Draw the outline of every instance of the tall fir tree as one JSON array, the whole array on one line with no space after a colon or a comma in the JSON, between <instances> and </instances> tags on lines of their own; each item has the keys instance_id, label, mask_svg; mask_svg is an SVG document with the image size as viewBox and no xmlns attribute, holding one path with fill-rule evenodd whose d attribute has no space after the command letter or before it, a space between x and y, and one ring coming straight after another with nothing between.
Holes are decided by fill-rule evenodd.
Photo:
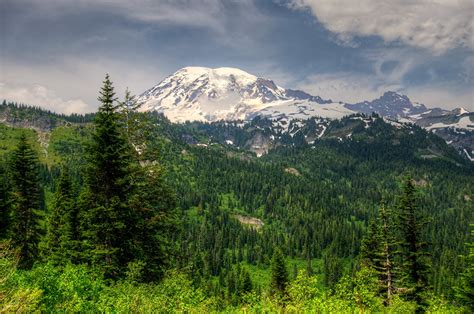
<instances>
[{"instance_id":1,"label":"tall fir tree","mask_svg":"<svg viewBox=\"0 0 474 314\"><path fill-rule=\"evenodd\" d=\"M342 276L343 272L343 263L341 258L340 258L330 249L323 254L323 262L324 284L328 289L333 289Z\"/></svg>"},{"instance_id":2,"label":"tall fir tree","mask_svg":"<svg viewBox=\"0 0 474 314\"><path fill-rule=\"evenodd\" d=\"M125 96L123 101L118 101L117 111L120 117L120 122L125 137L130 145L133 149L133 154L137 159L142 160L144 151L146 150L147 145L147 141L153 127L147 113L137 112L141 105L136 102L136 97L131 95L131 93L127 88L125 92Z\"/></svg>"},{"instance_id":3,"label":"tall fir tree","mask_svg":"<svg viewBox=\"0 0 474 314\"><path fill-rule=\"evenodd\" d=\"M381 236L380 232L380 228L378 219L374 219L370 221L367 233L362 240L361 245L360 251L361 251L362 262L365 266L376 269L380 267Z\"/></svg>"},{"instance_id":4,"label":"tall fir tree","mask_svg":"<svg viewBox=\"0 0 474 314\"><path fill-rule=\"evenodd\" d=\"M38 247L42 234L40 223L42 218L41 189L38 171L38 160L37 153L28 142L26 134L22 133L19 139L18 145L12 155L10 169L13 194L12 205L12 229L11 236L13 245L18 249L19 253L18 267L24 269L31 268L33 264L38 257L39 253Z\"/></svg>"},{"instance_id":5,"label":"tall fir tree","mask_svg":"<svg viewBox=\"0 0 474 314\"><path fill-rule=\"evenodd\" d=\"M170 240L178 229L177 228L176 198L173 192L164 182L162 178L162 170L159 165L150 164L143 166L134 172L135 193L131 195L129 204L134 214L134 223L131 227L134 258L145 263L145 268L143 272L143 281L150 281L159 279L168 265L171 258L173 245Z\"/></svg>"},{"instance_id":6,"label":"tall fir tree","mask_svg":"<svg viewBox=\"0 0 474 314\"><path fill-rule=\"evenodd\" d=\"M8 177L7 168L6 170L2 163L0 166L0 240L8 237L11 221L11 216L10 218L11 213L10 208L11 210L11 198L10 183Z\"/></svg>"},{"instance_id":7,"label":"tall fir tree","mask_svg":"<svg viewBox=\"0 0 474 314\"><path fill-rule=\"evenodd\" d=\"M426 251L428 243L423 241L421 236L423 228L427 223L426 219L420 214L417 191L411 178L406 178L404 184L402 193L398 208L397 226L401 237L399 241L400 250L399 251L401 260L400 271L400 283L405 290L405 295L408 300L415 301L418 305L417 311L422 311L426 306L426 293L429 288L428 280L429 270L427 256L429 255Z\"/></svg>"},{"instance_id":8,"label":"tall fir tree","mask_svg":"<svg viewBox=\"0 0 474 314\"><path fill-rule=\"evenodd\" d=\"M393 221L389 211L383 201L379 209L379 218L381 241L381 248L382 250L380 255L381 259L381 268L379 269L380 277L383 286L384 294L384 305L390 305L392 301L392 296L394 292L394 280L395 266L394 262L395 246L395 239L393 233Z\"/></svg>"},{"instance_id":9,"label":"tall fir tree","mask_svg":"<svg viewBox=\"0 0 474 314\"><path fill-rule=\"evenodd\" d=\"M467 256L465 256L466 267L460 277L460 281L455 290L457 299L463 304L467 306L471 312L474 312L474 224L470 224L471 230L470 232L471 238L469 243L465 243L468 249Z\"/></svg>"},{"instance_id":10,"label":"tall fir tree","mask_svg":"<svg viewBox=\"0 0 474 314\"><path fill-rule=\"evenodd\" d=\"M378 215L375 220L371 221L367 235L363 239L361 245L361 254L363 266L370 269L377 275L379 284L378 293L383 296L385 305L390 305L394 289L393 280L394 282L394 260L395 240L393 236L393 224L388 210L382 201L378 211Z\"/></svg>"},{"instance_id":11,"label":"tall fir tree","mask_svg":"<svg viewBox=\"0 0 474 314\"><path fill-rule=\"evenodd\" d=\"M279 248L275 248L271 264L271 290L273 293L277 293L284 294L289 281L288 277L288 273L284 257L281 250Z\"/></svg>"},{"instance_id":12,"label":"tall fir tree","mask_svg":"<svg viewBox=\"0 0 474 314\"><path fill-rule=\"evenodd\" d=\"M61 172L55 196L51 211L48 236L48 242L50 257L53 261L59 264L64 264L70 261L74 262L76 254L78 238L77 222L77 209L75 201L74 193L69 170L65 165Z\"/></svg>"},{"instance_id":13,"label":"tall fir tree","mask_svg":"<svg viewBox=\"0 0 474 314\"><path fill-rule=\"evenodd\" d=\"M313 275L313 269L312 262L311 258L307 258L306 265L306 275L309 277Z\"/></svg>"},{"instance_id":14,"label":"tall fir tree","mask_svg":"<svg viewBox=\"0 0 474 314\"><path fill-rule=\"evenodd\" d=\"M127 204L127 200L132 190L131 177L131 150L120 128L119 116L114 105L116 99L113 86L107 74L100 93L99 101L101 105L94 121L94 130L91 143L88 149L88 166L86 176L86 188L81 197L80 203L81 211L81 226L84 249L86 253L85 259L101 268L107 277L115 278L123 271L125 266L133 259L129 250L132 237L129 226L134 224L135 218Z\"/></svg>"},{"instance_id":15,"label":"tall fir tree","mask_svg":"<svg viewBox=\"0 0 474 314\"><path fill-rule=\"evenodd\" d=\"M247 293L251 292L253 288L253 284L251 279L249 271L246 268L242 270L241 277L241 287L242 293Z\"/></svg>"},{"instance_id":16,"label":"tall fir tree","mask_svg":"<svg viewBox=\"0 0 474 314\"><path fill-rule=\"evenodd\" d=\"M141 118L131 97L128 92L124 102L114 107L115 95L110 79L107 75L99 97L102 104L94 122L95 128L89 150L89 165L86 180L87 187L80 197L79 204L81 211L81 232L86 253L85 259L100 267L108 277L115 278L123 275L129 266L141 265L140 275L134 275L146 281L159 279L169 262L172 245L169 241L176 229L176 200L174 194L163 181L161 168L155 163L141 160L141 153L145 148L147 121Z\"/></svg>"}]
</instances>

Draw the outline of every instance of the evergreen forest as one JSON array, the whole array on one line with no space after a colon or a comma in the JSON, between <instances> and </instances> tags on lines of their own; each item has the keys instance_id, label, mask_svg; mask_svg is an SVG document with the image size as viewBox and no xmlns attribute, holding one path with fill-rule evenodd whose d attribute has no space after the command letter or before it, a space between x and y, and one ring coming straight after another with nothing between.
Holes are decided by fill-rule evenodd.
<instances>
[{"instance_id":1,"label":"evergreen forest","mask_svg":"<svg viewBox=\"0 0 474 314\"><path fill-rule=\"evenodd\" d=\"M463 158L440 138L414 125L398 128L375 115L344 118L330 122L327 133L335 136L316 140L310 145L304 139L314 128L310 123L293 135L272 133L271 122L257 117L245 127L225 122L208 123L192 122L174 124L158 113L142 113L129 92L120 100L108 75L99 90L100 107L96 113L85 115L59 115L36 107L4 101L0 106L0 287L0 312L166 313L171 312L202 313L220 312L243 313L474 313L474 163ZM258 134L262 136L279 136L279 143L259 157L244 145ZM353 137L342 140L336 135L349 128ZM426 151L436 152L437 158L426 158ZM234 145L226 143L224 136L232 136ZM372 121L370 127L364 127L363 118Z\"/></svg>"}]
</instances>

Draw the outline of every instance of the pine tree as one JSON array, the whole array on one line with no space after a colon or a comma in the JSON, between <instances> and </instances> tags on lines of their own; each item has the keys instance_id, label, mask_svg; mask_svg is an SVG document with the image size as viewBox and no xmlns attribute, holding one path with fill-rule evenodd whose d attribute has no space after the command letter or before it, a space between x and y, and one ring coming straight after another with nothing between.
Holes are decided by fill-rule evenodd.
<instances>
[{"instance_id":1,"label":"pine tree","mask_svg":"<svg viewBox=\"0 0 474 314\"><path fill-rule=\"evenodd\" d=\"M161 168L156 163L141 159L138 147L133 141L145 141L141 128L147 129L147 122L141 120L128 92L125 102L114 108L115 99L113 87L107 75L99 99L102 103L94 121L95 128L88 154L89 165L86 180L86 187L79 200L81 211L81 230L83 247L86 253L84 259L100 267L108 277L116 278L124 274L127 267L134 267L134 278L149 281L160 278L170 259L172 243L168 240L173 236L177 226L176 211L176 199L173 192L163 182ZM140 265L140 275L133 265Z\"/></svg>"},{"instance_id":2,"label":"pine tree","mask_svg":"<svg viewBox=\"0 0 474 314\"><path fill-rule=\"evenodd\" d=\"M12 156L10 172L13 192L12 209L12 216L13 216L11 237L13 245L18 249L19 253L18 267L24 269L31 268L39 254L38 249L38 245L42 234L40 224L42 214L40 210L42 206L41 201L41 190L38 173L38 163L37 154L28 142L26 134L22 133L19 139L18 145Z\"/></svg>"},{"instance_id":3,"label":"pine tree","mask_svg":"<svg viewBox=\"0 0 474 314\"><path fill-rule=\"evenodd\" d=\"M464 258L466 258L466 268L461 275L460 282L455 290L457 299L463 304L464 304L469 308L471 312L474 312L474 241L474 224L471 224L471 241L466 244L468 249L468 255Z\"/></svg>"},{"instance_id":4,"label":"pine tree","mask_svg":"<svg viewBox=\"0 0 474 314\"><path fill-rule=\"evenodd\" d=\"M11 222L10 214L11 214L10 208L11 206L11 195L10 186L8 178L6 171L2 165L0 165L0 239L7 238L9 234L9 230Z\"/></svg>"},{"instance_id":5,"label":"pine tree","mask_svg":"<svg viewBox=\"0 0 474 314\"><path fill-rule=\"evenodd\" d=\"M150 132L150 125L147 114L138 112L141 105L136 102L135 97L131 95L130 91L126 88L124 101L118 102L117 111L119 114L121 126L125 137L129 144L133 149L133 153L136 158L140 159L146 147L146 142Z\"/></svg>"},{"instance_id":6,"label":"pine tree","mask_svg":"<svg viewBox=\"0 0 474 314\"><path fill-rule=\"evenodd\" d=\"M361 246L361 252L362 262L365 266L376 269L380 267L381 236L380 233L379 222L375 219L370 222L366 236L362 239Z\"/></svg>"},{"instance_id":7,"label":"pine tree","mask_svg":"<svg viewBox=\"0 0 474 314\"><path fill-rule=\"evenodd\" d=\"M136 220L127 203L132 188L131 179L131 150L119 126L119 116L115 110L114 103L116 99L112 83L107 75L100 93L99 101L102 103L96 116L94 122L95 129L92 135L92 141L88 151L88 166L86 178L86 188L81 198L81 212L82 232L84 247L87 253L85 259L100 267L108 277L116 277L133 258L130 254L131 237L129 225L133 225Z\"/></svg>"},{"instance_id":8,"label":"pine tree","mask_svg":"<svg viewBox=\"0 0 474 314\"><path fill-rule=\"evenodd\" d=\"M331 289L335 286L342 276L343 269L343 265L341 259L332 252L328 251L323 254L324 283L326 287Z\"/></svg>"},{"instance_id":9,"label":"pine tree","mask_svg":"<svg viewBox=\"0 0 474 314\"><path fill-rule=\"evenodd\" d=\"M296 278L298 274L298 269L296 263L293 263L292 268L292 274L291 278L292 280L296 279Z\"/></svg>"},{"instance_id":10,"label":"pine tree","mask_svg":"<svg viewBox=\"0 0 474 314\"><path fill-rule=\"evenodd\" d=\"M249 271L246 269L244 269L241 274L241 287L242 293L248 293L252 291L253 287Z\"/></svg>"},{"instance_id":11,"label":"pine tree","mask_svg":"<svg viewBox=\"0 0 474 314\"><path fill-rule=\"evenodd\" d=\"M306 267L306 275L309 277L313 275L313 271L312 262L311 258L307 258Z\"/></svg>"},{"instance_id":12,"label":"pine tree","mask_svg":"<svg viewBox=\"0 0 474 314\"><path fill-rule=\"evenodd\" d=\"M164 270L169 264L170 258L173 253L171 249L173 246L170 240L177 229L176 199L172 190L163 182L162 175L162 170L158 165L150 164L136 170L134 175L135 185L135 193L131 195L129 205L134 214L134 220L130 222L134 246L132 247L134 258L145 262L146 266L143 279L147 281L155 280L160 278Z\"/></svg>"},{"instance_id":13,"label":"pine tree","mask_svg":"<svg viewBox=\"0 0 474 314\"><path fill-rule=\"evenodd\" d=\"M237 289L236 288L237 284L234 271L232 270L230 270L227 274L227 297L230 301L231 300Z\"/></svg>"},{"instance_id":14,"label":"pine tree","mask_svg":"<svg viewBox=\"0 0 474 314\"><path fill-rule=\"evenodd\" d=\"M380 255L381 259L381 267L379 271L382 284L385 291L384 296L385 301L385 305L390 305L391 303L394 287L393 283L394 281L394 262L395 240L393 236L392 223L389 212L386 208L383 201L379 209L379 218L381 238L381 244L382 250Z\"/></svg>"},{"instance_id":15,"label":"pine tree","mask_svg":"<svg viewBox=\"0 0 474 314\"><path fill-rule=\"evenodd\" d=\"M426 304L425 293L428 289L428 276L429 268L426 259L428 254L425 250L428 243L421 241L421 233L422 229L427 222L420 215L417 200L416 190L411 178L407 178L404 183L403 191L398 210L398 220L397 224L401 237L399 245L402 262L400 266L401 270L401 283L406 289L406 299L415 301L419 306L418 310L421 311Z\"/></svg>"},{"instance_id":16,"label":"pine tree","mask_svg":"<svg viewBox=\"0 0 474 314\"><path fill-rule=\"evenodd\" d=\"M284 258L281 251L278 247L274 252L272 259L271 268L271 291L274 293L279 293L281 294L285 293L288 282L288 274Z\"/></svg>"},{"instance_id":17,"label":"pine tree","mask_svg":"<svg viewBox=\"0 0 474 314\"><path fill-rule=\"evenodd\" d=\"M395 242L394 242L391 219L389 214L385 206L384 202L382 202L379 209L377 218L370 223L369 229L367 234L364 238L361 245L361 254L363 267L367 267L378 277L380 294L383 295L385 305L389 305L391 302L393 291L394 263L393 258Z\"/></svg>"},{"instance_id":18,"label":"pine tree","mask_svg":"<svg viewBox=\"0 0 474 314\"><path fill-rule=\"evenodd\" d=\"M78 239L77 222L77 213L72 184L68 168L63 167L57 188L50 218L48 240L49 249L52 260L59 264L64 264L69 261L73 261L74 259Z\"/></svg>"}]
</instances>

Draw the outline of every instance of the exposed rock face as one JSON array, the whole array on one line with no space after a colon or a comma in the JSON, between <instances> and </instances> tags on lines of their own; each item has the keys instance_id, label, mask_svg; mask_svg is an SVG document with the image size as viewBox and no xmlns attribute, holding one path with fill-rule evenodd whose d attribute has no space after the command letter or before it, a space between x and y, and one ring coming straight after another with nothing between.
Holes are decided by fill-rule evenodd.
<instances>
[{"instance_id":1,"label":"exposed rock face","mask_svg":"<svg viewBox=\"0 0 474 314\"><path fill-rule=\"evenodd\" d=\"M253 217L238 215L233 216L241 223L257 230L261 229L264 225L263 221L257 218Z\"/></svg>"},{"instance_id":2,"label":"exposed rock face","mask_svg":"<svg viewBox=\"0 0 474 314\"><path fill-rule=\"evenodd\" d=\"M297 176L301 176L300 172L296 169L291 167L287 168L286 167L285 172L286 172L293 175Z\"/></svg>"}]
</instances>

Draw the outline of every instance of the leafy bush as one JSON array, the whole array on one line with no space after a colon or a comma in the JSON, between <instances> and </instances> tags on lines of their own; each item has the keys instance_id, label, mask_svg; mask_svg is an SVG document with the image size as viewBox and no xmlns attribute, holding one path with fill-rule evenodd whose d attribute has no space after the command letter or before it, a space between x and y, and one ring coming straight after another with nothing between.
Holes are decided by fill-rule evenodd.
<instances>
[{"instance_id":1,"label":"leafy bush","mask_svg":"<svg viewBox=\"0 0 474 314\"><path fill-rule=\"evenodd\" d=\"M43 264L35 266L31 271L15 271L10 277L6 283L4 288L13 297L17 299L23 299L24 306L36 306L42 311L50 312L55 311L75 312L92 311L97 310L96 304L101 292L105 288L105 283L101 277L89 269L84 265L68 265L63 268L56 267L51 264Z\"/></svg>"}]
</instances>

